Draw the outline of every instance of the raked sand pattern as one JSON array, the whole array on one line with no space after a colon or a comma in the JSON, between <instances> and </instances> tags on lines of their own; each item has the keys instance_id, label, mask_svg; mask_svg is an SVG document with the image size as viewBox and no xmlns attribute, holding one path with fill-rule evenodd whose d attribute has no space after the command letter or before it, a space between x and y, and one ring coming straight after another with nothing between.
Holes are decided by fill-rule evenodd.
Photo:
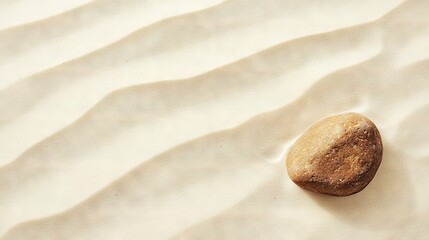
<instances>
[{"instance_id":1,"label":"raked sand pattern","mask_svg":"<svg viewBox=\"0 0 429 240\"><path fill-rule=\"evenodd\" d=\"M0 175L0 240L210 239L427 239L429 222L429 5L428 0L312 0L84 0L60 1L0 0ZM350 111L368 116L378 126L384 142L383 161L374 179L364 191L346 198L323 196L304 191L291 182L285 170L284 157L290 144L311 125L324 117Z\"/></svg>"}]
</instances>

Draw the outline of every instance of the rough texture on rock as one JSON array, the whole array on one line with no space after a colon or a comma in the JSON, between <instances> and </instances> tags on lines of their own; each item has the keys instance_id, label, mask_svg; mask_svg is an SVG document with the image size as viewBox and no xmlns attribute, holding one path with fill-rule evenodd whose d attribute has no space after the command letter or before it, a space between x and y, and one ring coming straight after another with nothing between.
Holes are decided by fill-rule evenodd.
<instances>
[{"instance_id":1,"label":"rough texture on rock","mask_svg":"<svg viewBox=\"0 0 429 240\"><path fill-rule=\"evenodd\" d=\"M373 178L381 162L383 149L380 133L374 123L367 118L357 113L347 113L324 119L314 125L305 132L294 144L291 148L287 156L286 164L288 173L293 182L305 189L310 191L315 192L338 196L347 196L358 192L365 188Z\"/></svg>"}]
</instances>

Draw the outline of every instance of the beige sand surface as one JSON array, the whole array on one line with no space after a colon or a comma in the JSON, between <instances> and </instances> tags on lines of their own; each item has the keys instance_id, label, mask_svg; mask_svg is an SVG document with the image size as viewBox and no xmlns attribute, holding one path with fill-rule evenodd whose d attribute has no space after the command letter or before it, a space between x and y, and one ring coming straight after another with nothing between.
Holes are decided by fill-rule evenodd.
<instances>
[{"instance_id":1,"label":"beige sand surface","mask_svg":"<svg viewBox=\"0 0 429 240\"><path fill-rule=\"evenodd\" d=\"M62 1L0 0L0 175L0 240L136 239L427 239L429 235L429 60L429 0L264 0L76 0ZM328 116L350 111L367 115L380 129L385 149L383 161L373 181L364 191L345 199L306 193L291 182L285 170L284 157L291 142L316 121Z\"/></svg>"}]
</instances>

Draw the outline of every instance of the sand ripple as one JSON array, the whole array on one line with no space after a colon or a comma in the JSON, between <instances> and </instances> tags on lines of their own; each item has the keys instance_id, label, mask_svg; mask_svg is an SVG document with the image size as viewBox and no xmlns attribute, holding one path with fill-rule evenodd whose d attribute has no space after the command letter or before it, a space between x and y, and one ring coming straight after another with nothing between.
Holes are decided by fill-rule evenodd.
<instances>
[{"instance_id":1,"label":"sand ripple","mask_svg":"<svg viewBox=\"0 0 429 240\"><path fill-rule=\"evenodd\" d=\"M90 1L76 0L62 6L36 10L27 17L19 16L19 11L36 7L29 1L20 0L10 5L10 12L0 26L0 107L0 143L4 148L0 153L0 239L305 239L402 239L410 236L419 240L428 235L429 181L426 176L429 169L429 129L427 123L429 116L429 2L425 0L346 1L234 0ZM379 126L386 149L382 165L373 182L361 193L345 198L334 198L310 194L299 189L288 179L283 163L283 157L290 143L311 124L323 117L347 111L355 111L367 115ZM1 10L8 1L0 1Z\"/></svg>"}]
</instances>

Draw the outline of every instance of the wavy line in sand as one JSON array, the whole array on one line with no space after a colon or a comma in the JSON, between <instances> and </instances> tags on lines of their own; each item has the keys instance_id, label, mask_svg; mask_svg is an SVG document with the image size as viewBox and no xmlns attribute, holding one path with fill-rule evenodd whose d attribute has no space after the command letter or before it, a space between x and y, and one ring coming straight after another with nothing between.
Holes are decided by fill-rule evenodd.
<instances>
[{"instance_id":1,"label":"wavy line in sand","mask_svg":"<svg viewBox=\"0 0 429 240\"><path fill-rule=\"evenodd\" d=\"M38 225L38 233L23 229L6 234L4 238L22 239L26 236L39 237L45 239L52 237L66 239L77 235L71 230L75 228L77 217L82 225L81 234L84 225L88 228L95 227L98 218L109 219L108 226L113 227L118 231L121 226L119 219L127 218L126 206L136 205L132 212L137 213L135 221L140 223L139 230L144 223L151 221L151 226L156 226L157 221L155 217L159 214L163 222L178 221L177 217L183 217L179 222L190 225L189 216L185 215L187 209L181 209L171 217L167 212L163 215L161 205L169 206L162 202L166 200L175 201L177 205L185 206L186 202L192 202L192 208L188 210L198 216L202 213L209 214L214 209L219 211L219 202L210 207L210 211L204 210L204 205L219 194L223 190L217 188L216 184L228 183L232 188L226 188L227 192L222 193L222 197L233 195L241 197L247 195L243 190L249 182L263 181L263 172L269 176L271 171L268 165L258 159L258 155L267 148L266 133L276 139L280 129L270 135L271 129L266 129L259 138L255 131L260 131L259 127L267 125L260 122L256 124L246 124L248 129L244 132L241 128L234 130L226 131L195 140L175 148L146 163L119 181L86 202L81 204L69 213L61 216L63 223L71 223L72 226L63 225L64 232L51 233L42 226ZM186 192L188 185L193 183L200 184L202 181L209 185L199 189L209 189L203 196L204 200L201 204L197 199L202 197L193 191ZM162 238L171 233L153 227L145 229L144 236L150 239L154 237ZM255 166L254 172L245 177L242 173L247 171ZM242 156L243 150L249 148L253 150ZM45 227L52 224L59 219L51 219ZM132 235L124 234L128 237L135 236L136 232L128 231ZM78 238L83 239L91 237L80 234ZM204 156L204 161L200 161L196 156ZM259 121L266 122L264 118L260 116ZM170 186L175 185L175 190L171 191ZM259 178L253 178L253 174L258 174ZM137 205L127 200L137 201ZM115 212L124 216L114 216ZM199 205L202 209L194 210ZM259 142L253 142L249 139L254 139ZM233 205L235 201L228 199ZM275 145L269 144L268 149ZM51 236L39 234L54 234ZM174 169L174 174L169 170ZM115 198L117 194L121 198ZM331 104L327 107L335 106ZM102 200L97 200L100 196ZM92 209L97 211L92 213ZM157 209L154 214L153 209ZM168 211L173 209L164 209Z\"/></svg>"},{"instance_id":2,"label":"wavy line in sand","mask_svg":"<svg viewBox=\"0 0 429 240\"><path fill-rule=\"evenodd\" d=\"M85 6L39 22L2 31L0 35L0 56L5 60L0 66L0 74L4 80L0 83L0 89L20 79L45 69L60 66L73 59L80 58L90 53L111 45L121 40L124 36L135 35L136 31L173 16L193 12L219 4L220 0L205 0L193 5L189 5L189 0L173 5L160 1L152 1L147 6L141 5L142 1L132 0L124 1L107 0L109 1L95 1ZM140 39L142 45L147 43ZM125 51L130 50L128 45L128 49L121 49ZM133 49L138 52L137 46ZM100 35L104 38L94 37ZM145 13L147 10L150 14Z\"/></svg>"},{"instance_id":3,"label":"wavy line in sand","mask_svg":"<svg viewBox=\"0 0 429 240\"><path fill-rule=\"evenodd\" d=\"M21 0L0 0L0 16L2 16L2 20L0 23L0 31L9 28L16 27L23 24L28 24L34 21L38 21L49 16L61 14L63 12L71 11L70 9L78 8L87 4L93 0L82 0L64 1L60 4L55 0L40 0L36 2L35 1ZM48 6L50 7L36 7L42 5ZM37 6L32 6L33 3ZM31 11L27 10L31 9Z\"/></svg>"},{"instance_id":4,"label":"wavy line in sand","mask_svg":"<svg viewBox=\"0 0 429 240\"><path fill-rule=\"evenodd\" d=\"M121 85L126 85L135 82L141 81L141 77L130 82L124 81L116 81L111 84L92 82L86 79L85 84L89 84L89 86L81 86L67 87L63 86L75 78L79 78L81 73L86 71L79 71L78 75L72 66L70 72L66 73L61 71L63 78L51 77L42 74L35 78L29 79L20 85L15 85L2 93L1 97L5 107L3 111L2 122L9 122L13 119L16 125L20 125L20 129L32 129L40 132L33 135L30 132L16 131L11 132L11 135L7 133L2 135L9 143L13 138L25 139L27 145L24 149L21 145L14 145L15 150L8 151L9 156L4 156L3 159L10 159L15 157L27 147L29 146L28 143L32 144L73 121L76 117L80 115L96 102L103 94L113 90ZM47 100L44 102L57 103L68 103L68 106L61 106L62 109L68 107L68 114L72 115L68 118L64 118L60 123L54 114L44 128L39 127L43 121L33 121L56 111L54 108L60 107L57 104L44 106L32 112L33 114L17 120L17 116L28 110L33 106L43 100ZM56 94L57 99L49 99L53 101L49 101L42 95L55 93L57 89L63 91ZM115 79L110 72L102 76L98 76L93 79ZM91 69L97 68L90 64L81 64L87 66ZM176 69L192 69L185 66ZM100 87L106 87L104 91L100 90ZM37 127L30 126L37 123ZM142 69L137 67L132 69ZM134 72L128 70L124 72ZM94 87L98 91L93 91ZM88 89L86 93L83 89ZM141 76L136 73L135 76ZM123 78L125 76L117 76ZM44 81L42 85L40 81ZM69 101L73 98L73 102ZM78 106L77 109L72 108ZM25 138L21 136L25 134ZM98 92L98 95L93 94ZM24 102L20 99L25 99ZM80 100L78 103L76 99ZM44 111L39 110L44 109Z\"/></svg>"},{"instance_id":5,"label":"wavy line in sand","mask_svg":"<svg viewBox=\"0 0 429 240\"><path fill-rule=\"evenodd\" d=\"M425 93L424 90L423 93ZM417 76L417 75L416 74L416 76ZM411 75L411 77L412 77L412 76Z\"/></svg>"},{"instance_id":6,"label":"wavy line in sand","mask_svg":"<svg viewBox=\"0 0 429 240\"><path fill-rule=\"evenodd\" d=\"M283 97L283 92L273 93L265 95L266 100L260 102L259 106L267 105L269 100L279 103L271 108L282 105L288 100L299 94L299 89L303 89L309 84L326 74L339 68L362 61L375 55L380 51L380 38L376 33L372 33L368 27L366 25L319 35L311 36L282 44L240 61L226 66L190 80L194 82L201 81L200 86L201 95L190 87L182 86L183 92L178 92L176 86L171 88L176 90L176 98L172 100L172 105L180 98L189 97L188 101L203 101L207 97L212 100L211 95L215 96L216 91L223 95L226 90L220 86L229 85L230 90L235 89L247 89L246 85L253 86L257 84L268 84L274 81L281 87L288 88L292 83L297 85L295 93L290 94L290 97ZM46 92L55 92L55 90L42 85L24 85L9 89L0 95L4 108L2 112L3 126L0 142L16 142L19 138L19 144L15 144L12 149L2 155L3 164L8 160L16 157L35 142L56 131L82 114L99 97L81 99L88 107L67 110L68 117L53 115L44 129L39 127L45 120L47 115L55 111L50 107L32 109L32 113L24 118L17 118L22 110L28 108L30 104L36 104L32 100L34 96L24 93L22 89L40 90ZM62 99L44 99L49 103L55 103L78 98L72 98L63 91L58 94ZM21 95L25 98L24 102L28 105L21 106L17 103L15 95ZM262 97L261 93L256 92L254 97ZM98 95L91 94L97 96L104 93L98 88ZM154 101L143 97L140 101L146 100L152 102ZM212 93L207 92L209 88L214 88ZM78 105L75 99L72 106ZM31 129L24 132L18 129ZM240 108L230 112L240 111ZM264 87L265 91L272 91ZM268 79L277 79L269 82ZM242 94L251 94L246 91ZM92 91L89 87L88 93ZM310 67L312 71L307 71ZM54 109L58 106L54 104ZM71 91L82 89L78 88Z\"/></svg>"},{"instance_id":7,"label":"wavy line in sand","mask_svg":"<svg viewBox=\"0 0 429 240\"><path fill-rule=\"evenodd\" d=\"M45 132L32 135L31 132L26 131L24 132L15 130L11 133L3 132L3 140L9 142L14 140L12 139L26 139L27 144L23 143L14 145L15 150L8 151L9 156L2 156L5 160L14 158L25 149L38 140L45 137L69 123L74 119L81 114L99 98L104 92L99 90L100 96L95 97L95 95L92 100L72 95L72 96L63 93L58 93L57 96L62 96L63 98L47 101L44 97L40 96L37 97L33 94L29 94L25 89L37 92L37 88L43 92L38 94L56 92L55 88L50 88L45 85L35 84L37 85L31 84L31 88L28 84L23 85L18 85L2 93L2 101L4 104L3 117L2 115L3 123L13 120L15 125L23 129L22 126L27 126L26 129L34 129L33 131L41 130ZM54 103L61 102L67 102L67 99L81 99L87 106L80 110L75 109L75 113L71 108L67 112L72 115L68 118L62 118L63 120L67 120L67 122L63 122L57 121L59 116L55 119L55 115L50 119L48 128L40 128L41 121L34 121L34 119L38 119L47 115L54 110L48 106L44 106L45 111L34 111L37 115L30 115L18 122L16 118L32 105L38 103L33 99L44 99L48 102ZM21 102L12 96L24 96L26 100L25 100L24 104L17 104ZM395 14L388 14L388 19L395 19ZM405 39L401 39L401 45L404 47ZM399 51L400 48L393 46L394 51ZM80 91L86 87L73 88ZM80 106L74 102L72 106ZM23 122L23 121L32 119L27 123ZM60 85L60 80L55 82ZM31 126L31 124L37 124L37 126ZM101 86L98 84L94 84L94 86ZM25 138L21 137L25 133ZM88 88L86 89L90 90L93 88ZM421 5L419 9L422 9ZM409 26L407 29L411 29ZM88 96L93 96L92 94Z\"/></svg>"},{"instance_id":8,"label":"wavy line in sand","mask_svg":"<svg viewBox=\"0 0 429 240\"><path fill-rule=\"evenodd\" d=\"M380 214L390 217L384 222L383 230L391 230L396 229L402 224L402 220L410 215L415 214L416 208L414 200L409 197L415 195L410 178L404 167L404 156L394 151L394 145L387 143L386 147L383 165L370 185L362 192L349 198L336 199L324 197L305 192L292 184L288 178L283 164L277 165L277 168L283 171L282 175L273 179L269 185L260 187L255 193L247 196L239 203L215 216L201 221L170 239L217 239L221 236L226 239L250 238L263 235L268 232L270 239L284 239L284 235L302 239L318 239L326 237L336 237L337 232L328 226L335 224L345 229L351 227L365 229L360 232L350 231L350 237L365 237L368 232L372 234L379 228L378 223ZM310 229L303 233L296 229ZM391 197L392 191L395 192L396 198ZM365 204L370 200L372 204Z\"/></svg>"},{"instance_id":9,"label":"wavy line in sand","mask_svg":"<svg viewBox=\"0 0 429 240\"><path fill-rule=\"evenodd\" d=\"M85 44L85 41L96 41L95 49L97 49L110 43L115 42L135 31L162 20L176 16L198 11L212 7L222 2L222 0L210 0L202 1L197 5L184 4L185 0L181 4L174 5L174 9L168 6L167 0L155 2L148 1L126 0L121 2L113 0L96 0L82 6L48 18L35 22L7 29L0 30L1 36L0 41L6 44L2 46L0 54L5 58L9 57L12 58L20 54L33 49L48 42L59 41L60 38L91 27L91 33L97 36L97 31L105 31L100 33L107 34L109 33L117 36L112 38L117 40L109 40L113 36L105 36L105 39L84 39L91 36L87 36L80 34L81 39L80 44ZM127 21L113 21L121 15L127 14ZM136 14L143 9L147 11L147 14ZM109 29L105 26L99 24L109 25ZM67 42L63 44L71 44L71 42ZM116 31L121 29L125 32ZM95 50L90 47L89 51ZM82 54L88 53L85 50Z\"/></svg>"},{"instance_id":10,"label":"wavy line in sand","mask_svg":"<svg viewBox=\"0 0 429 240\"><path fill-rule=\"evenodd\" d=\"M387 217L383 222L383 228L395 229L404 225L404 221L410 217L416 215L418 211L412 196L418 193L413 189L410 177L406 170L411 161L415 168L421 168L423 164L415 165L420 159L415 157L406 144L415 140L410 141L409 137L417 137L419 143L429 145L429 129L422 129L422 134L415 135L414 127L427 125L421 122L429 117L429 103L419 108L399 121L398 126L393 127L399 129L394 137L384 142L385 148L383 163L371 184L361 193L345 198L338 198L314 194L302 191L287 179L283 165L278 167L283 173L276 177L265 186L260 187L255 193L248 196L242 201L218 215L195 225L170 239L217 239L221 236L226 239L250 238L263 235L269 229L271 239L283 239L285 235L289 236L294 229L314 229L305 233L297 233L296 238L312 239L336 237L335 229L327 230L331 224L346 224L352 226L358 226L372 231L378 229L379 215ZM368 236L368 232L364 231L359 232L351 231L349 238L360 238ZM327 214L323 209L327 209L329 213L335 216L334 222L326 222ZM428 183L422 170L419 181ZM429 158L429 151L424 155ZM394 191L395 198L390 197ZM311 219L306 218L310 212ZM365 204L370 200L372 204Z\"/></svg>"},{"instance_id":11,"label":"wavy line in sand","mask_svg":"<svg viewBox=\"0 0 429 240\"><path fill-rule=\"evenodd\" d=\"M315 84L304 96L293 103L279 110L264 114L250 120L237 128L213 134L191 141L172 149L145 163L88 200L69 210L53 217L20 225L5 235L5 239L13 239L37 233L44 234L40 239L58 238L67 239L74 234L72 230L74 225L83 222L86 227L91 229L86 232L89 236L79 235L83 239L101 236L104 227L122 234L143 234L149 238L159 236L161 229L153 227L142 228L146 220L147 226L155 226L157 213L162 221L172 221L176 223L191 224L215 216L208 212L212 205L207 204L206 193L201 196L196 192L187 190L193 183L198 184L205 180L197 181L191 173L196 172L199 177L211 179L215 182L223 182L219 176L227 173L241 178L236 180L244 182L231 184L236 187L228 188L236 193L241 192L241 184L248 187L245 182L252 181L240 174L257 161L260 171L267 170L267 180L272 177L277 167L260 160L275 156L283 149L283 145L320 117L348 110L365 103L364 109L369 109L366 105L370 106L378 99L384 97L386 93L380 94L381 88L376 85L385 81L378 69L385 63L372 60L331 75ZM394 117L388 113L400 100L391 95L392 100L383 115L371 115L370 111L364 111L381 126L388 119ZM180 214L167 215L169 220L164 219L161 206L171 206L182 214L193 208L196 215L204 212L208 214L190 219L190 215ZM397 80L394 76L401 76L401 84L408 84L413 75L406 76L394 72L386 78ZM214 190L208 197L213 201L220 201L225 195L222 190ZM162 228L162 236L173 235L177 229L173 229L169 232ZM56 225L60 221L65 231L49 231L49 229L59 229ZM327 90L336 96L336 99L326 94ZM231 206L238 198L222 206ZM180 182L190 179L188 184L180 185ZM204 161L200 161L196 156L204 156ZM324 205L324 199L314 199ZM428 86L420 91L428 93ZM118 191L123 198L115 198ZM344 81L344 75L353 76ZM154 198L146 197L152 194L158 195ZM132 210L126 210L127 206L133 206ZM199 210L195 212L195 206L201 206ZM346 91L350 94L338 94ZM205 189L211 189L211 183ZM130 200L139 204L130 204ZM126 212L133 212L131 217ZM109 219L108 224L102 219ZM78 229L83 232L84 226ZM411 73L420 76L418 72ZM161 202L165 199L171 202ZM187 201L194 203L186 205ZM241 198L248 196L244 193ZM133 218L126 221L127 217ZM69 223L70 227L63 224ZM391 155L397 157L393 152ZM175 188L171 189L172 184Z\"/></svg>"},{"instance_id":12,"label":"wavy line in sand","mask_svg":"<svg viewBox=\"0 0 429 240\"><path fill-rule=\"evenodd\" d=\"M51 126L55 131L59 129L55 124L62 127L70 123L94 104L101 97L116 88L134 83L142 82L141 73L136 72L135 68L141 70L141 67L132 67L131 71L124 70L118 72L118 78L114 77L111 72L101 75L94 76L89 73L98 68L97 64L90 64L93 60L86 62L82 62L76 65L88 67L88 72L81 68L78 72L74 66L63 66L57 75L52 76L52 72L42 73L31 78L14 85L6 90L0 93L0 102L4 106L1 117L3 124L12 120L16 120L18 116L28 111L37 104L46 99L46 95L56 93L57 99L52 99L51 103L67 103L67 106L60 106L56 104L53 106L44 106L45 112L39 112L39 116L49 114L56 111L53 107L69 108L73 106L78 106L78 109L69 109L67 113L78 111L65 122L60 122L54 117L45 128L40 128L40 122L37 122L39 127L33 127L27 124L32 124L36 123L37 116L26 116L27 121L31 119L29 123L18 122L23 126L27 126L26 129L49 129ZM80 82L84 82L90 86L71 87L66 85L71 83L75 83L78 78ZM108 84L104 83L100 83L97 79L107 79L116 80L117 78L128 79L124 81L115 81ZM104 55L99 59L122 59L120 54L116 57L107 57ZM53 133L49 130L40 137L37 137L38 140ZM87 74L92 76L94 82L90 83L90 79L83 77ZM122 76L124 72L132 73L133 77ZM195 67L191 68L184 66L175 69L195 69ZM31 137L25 139L32 142L38 141ZM106 87L104 91L100 90L100 87ZM148 81L146 77L142 80ZM150 79L156 79L156 77L152 78L148 77ZM97 91L92 91L95 87ZM88 92L82 91L84 88ZM81 100L76 103L76 99ZM93 94L97 92L98 96ZM19 153L23 150L17 150ZM173 65L177 65L175 61ZM5 158L10 160L10 157Z\"/></svg>"},{"instance_id":13,"label":"wavy line in sand","mask_svg":"<svg viewBox=\"0 0 429 240\"><path fill-rule=\"evenodd\" d=\"M72 206L109 182L127 171L145 159L189 139L214 131L233 126L260 112L279 107L290 102L317 79L335 69L363 60L362 57L371 57L377 49L365 49L370 39L377 41L377 37L354 38L355 41L349 41L350 36L361 35L361 28L357 27L352 29L343 30L293 41L265 51L252 57L191 79L157 83L124 89L111 94L91 111L71 126L32 147L15 161L1 168L0 173L0 192L8 197L1 199L3 208L10 213L7 225L17 220L22 222L22 217L47 215ZM40 197L42 202L50 201L48 208L34 208L35 199ZM53 187L59 189L67 188L68 192L74 192L74 196L67 196L67 192L42 192ZM91 187L82 175L93 176L93 170L97 171L98 177L91 180ZM246 102L250 99L261 99L260 104L246 107ZM296 93L285 97L283 89L295 87ZM228 106L217 101L221 98L229 101ZM105 159L102 167L95 160L101 158ZM115 159L123 159L121 166L116 166ZM307 75L309 66L313 69L314 76ZM271 90L273 85L284 86L276 91ZM14 191L13 185L21 185L19 192ZM90 155L95 149L103 155ZM175 119L174 123L167 122L161 119ZM81 175L80 180L76 179L74 173ZM144 135L136 134L143 131L149 133ZM326 42L322 46L316 43L321 41ZM140 143L145 143L145 148L139 147ZM364 56L362 51L367 51L368 55ZM317 59L324 59L321 65ZM27 194L33 198L29 198L22 197ZM210 113L210 121L205 120ZM314 71L318 65L320 71ZM51 183L60 184L54 187ZM12 206L20 206L19 210ZM170 132L176 132L173 137ZM15 176L21 176L18 181Z\"/></svg>"},{"instance_id":14,"label":"wavy line in sand","mask_svg":"<svg viewBox=\"0 0 429 240\"><path fill-rule=\"evenodd\" d=\"M76 72L84 73L89 70L99 69L125 63L131 61L134 55L147 56L148 52L142 51L141 46L159 49L170 48L177 49L177 42L189 44L194 43L197 39L206 38L214 34L218 39L222 34L227 42L222 44L209 42L209 48L204 51L206 55L217 54L224 54L229 60L224 60L222 64L233 61L267 47L291 39L359 24L370 21L381 15L386 11L384 7L371 7L371 2L359 5L363 11L359 11L345 2L341 5L336 4L334 14L331 8L322 7L326 15L333 14L344 21L334 23L328 21L327 23L321 22L320 15L314 13L313 9L303 2L297 5L284 1L273 0L261 2L256 0L246 1L246 7L240 0L231 0L205 11L189 14L156 24L148 29L141 29L115 44L110 45L118 48L114 52L104 51L106 55L96 61L93 54L91 60L71 68ZM22 70L28 70L42 64L44 60L54 59L45 57L56 52L60 53L58 57L67 55L64 50L72 50L67 54L76 54L81 47L76 47L76 42L84 42L79 34L79 40L65 41L68 45L58 47L58 51L53 51L58 41L58 37L53 40L57 41L40 50L33 49L28 53L38 57L33 59L26 56L16 60L10 59L0 72L4 80L1 87L2 88L19 78L56 65L64 71L61 75L66 75L67 71L71 66L64 66L58 65L71 58L59 60L38 69L34 69L23 75ZM14 46L2 48L5 52L9 48L15 58L17 51L16 46L22 45L21 41L29 41L28 46L36 45L30 37L15 39L7 34L3 34L5 39L0 41ZM243 39L258 39L258 41L244 41L238 49L235 42L230 43L231 36L224 33L234 28L236 32ZM293 23L306 21L308 24L298 27L294 27ZM385 7L391 9L399 0L391 0L390 5ZM33 63L23 69L16 66L28 65L28 61ZM49 34L41 34L36 27L35 32L39 35L44 36ZM101 66L96 62L101 60L105 63ZM278 27L285 29L281 32L277 31ZM20 75L7 77L9 74L19 74ZM246 53L240 53L239 50L246 50ZM216 51L212 50L214 43L216 47ZM94 41L91 34L86 34ZM222 49L226 52L215 52ZM53 26L57 26L58 24L49 23ZM51 52L47 54L46 47ZM262 7L266 11L259 11ZM195 64L202 64L196 60ZM147 36L152 35L152 40ZM23 31L26 35L29 31ZM171 39L175 39L174 43Z\"/></svg>"}]
</instances>

